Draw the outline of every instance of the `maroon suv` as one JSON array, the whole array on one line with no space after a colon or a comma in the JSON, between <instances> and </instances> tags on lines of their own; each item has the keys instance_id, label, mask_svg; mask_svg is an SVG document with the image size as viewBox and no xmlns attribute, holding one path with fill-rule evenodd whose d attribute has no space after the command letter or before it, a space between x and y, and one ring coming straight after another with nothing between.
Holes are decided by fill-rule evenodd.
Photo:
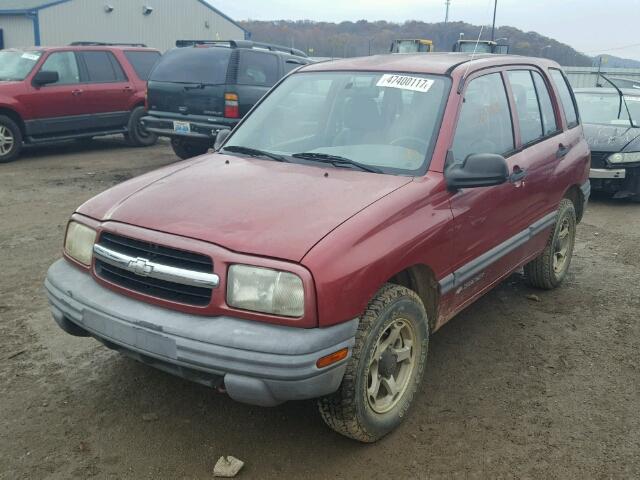
<instances>
[{"instance_id":1,"label":"maroon suv","mask_svg":"<svg viewBox=\"0 0 640 480\"><path fill-rule=\"evenodd\" d=\"M0 50L0 163L14 160L18 157L24 145L34 145L66 140L123 133L132 146L148 146L156 143L156 136L147 132L140 126L140 119L145 112L146 81L151 69L161 55L158 51L146 48L123 46L70 46L66 47Z\"/></svg>"},{"instance_id":2,"label":"maroon suv","mask_svg":"<svg viewBox=\"0 0 640 480\"><path fill-rule=\"evenodd\" d=\"M321 415L330 427L351 438L371 443L391 431L405 417L423 376L430 334L521 266L530 285L544 289L556 288L568 273L577 227L589 195L589 153L570 88L558 65L546 60L512 56L451 54L369 56L306 66L282 80L232 132L217 152L164 168L118 185L82 205L72 217L65 236L64 257L49 269L46 286L55 321L69 334L95 337L109 347L161 369L227 392L234 400L270 406L289 400L317 398Z\"/></svg>"}]
</instances>

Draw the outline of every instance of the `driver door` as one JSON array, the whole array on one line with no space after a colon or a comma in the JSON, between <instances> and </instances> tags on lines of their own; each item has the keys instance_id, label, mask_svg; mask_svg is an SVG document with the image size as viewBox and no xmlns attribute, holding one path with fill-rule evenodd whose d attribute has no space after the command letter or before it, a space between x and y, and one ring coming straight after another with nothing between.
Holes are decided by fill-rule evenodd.
<instances>
[{"instance_id":1,"label":"driver door","mask_svg":"<svg viewBox=\"0 0 640 480\"><path fill-rule=\"evenodd\" d=\"M73 51L53 51L44 61L38 71L56 71L59 76L58 82L41 86L31 85L27 94L21 100L30 113L31 120L25 122L28 136L45 137L77 132L82 129L83 124L82 119L78 117L82 112L82 106L80 102L81 87L79 70L76 56Z\"/></svg>"},{"instance_id":2,"label":"driver door","mask_svg":"<svg viewBox=\"0 0 640 480\"><path fill-rule=\"evenodd\" d=\"M521 236L520 217L526 200L519 192L523 182L507 182L497 186L462 189L451 193L450 202L454 219L454 283L453 288L454 304L458 309L469 303L500 279L518 263L523 254L523 246L517 246ZM468 155L476 153L493 153L505 156L511 172L517 168L512 155L515 150L515 136L508 94L502 72L495 71L474 77L467 83L448 162L462 162Z\"/></svg>"}]
</instances>

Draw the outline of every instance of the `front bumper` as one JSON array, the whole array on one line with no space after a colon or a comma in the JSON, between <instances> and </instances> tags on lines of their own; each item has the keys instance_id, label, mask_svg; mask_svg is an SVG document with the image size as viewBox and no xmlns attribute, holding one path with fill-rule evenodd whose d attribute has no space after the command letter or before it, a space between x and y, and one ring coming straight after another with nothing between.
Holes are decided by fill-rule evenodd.
<instances>
[{"instance_id":1,"label":"front bumper","mask_svg":"<svg viewBox=\"0 0 640 480\"><path fill-rule=\"evenodd\" d=\"M200 140L215 140L219 131L223 129L232 129L238 121L231 120L227 121L223 121L217 118L213 122L209 122L203 119L197 118L193 118L189 116L163 117L151 115L146 115L141 120L141 125L148 131L154 133L160 136ZM187 122L190 124L190 132L176 132L174 129L174 121Z\"/></svg>"},{"instance_id":2,"label":"front bumper","mask_svg":"<svg viewBox=\"0 0 640 480\"><path fill-rule=\"evenodd\" d=\"M314 398L333 393L338 389L345 371L347 359L326 369L319 370L316 366L317 359L348 346L350 358L358 323L356 319L332 327L307 329L273 325L227 317L205 317L172 311L120 295L98 284L90 275L79 270L63 259L50 266L45 285L54 319L67 332L76 335L90 335L109 346L138 360L173 374L213 387L224 386L230 397L238 401L265 406L273 406L286 401Z\"/></svg>"},{"instance_id":3,"label":"front bumper","mask_svg":"<svg viewBox=\"0 0 640 480\"><path fill-rule=\"evenodd\" d=\"M626 175L626 171L624 168L620 169L591 168L590 171L590 175L589 175L591 179L625 179Z\"/></svg>"}]
</instances>

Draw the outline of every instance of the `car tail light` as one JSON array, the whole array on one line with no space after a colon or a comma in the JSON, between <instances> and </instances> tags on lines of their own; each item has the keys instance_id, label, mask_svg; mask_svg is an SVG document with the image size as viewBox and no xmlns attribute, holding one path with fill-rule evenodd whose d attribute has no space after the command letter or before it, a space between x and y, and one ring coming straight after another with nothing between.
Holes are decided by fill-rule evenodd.
<instances>
[{"instance_id":1,"label":"car tail light","mask_svg":"<svg viewBox=\"0 0 640 480\"><path fill-rule=\"evenodd\" d=\"M148 105L148 89L145 89L144 103L145 111L147 111L149 110Z\"/></svg>"},{"instance_id":2,"label":"car tail light","mask_svg":"<svg viewBox=\"0 0 640 480\"><path fill-rule=\"evenodd\" d=\"M239 109L239 104L238 95L233 93L225 93L225 99L224 118L240 118Z\"/></svg>"}]
</instances>

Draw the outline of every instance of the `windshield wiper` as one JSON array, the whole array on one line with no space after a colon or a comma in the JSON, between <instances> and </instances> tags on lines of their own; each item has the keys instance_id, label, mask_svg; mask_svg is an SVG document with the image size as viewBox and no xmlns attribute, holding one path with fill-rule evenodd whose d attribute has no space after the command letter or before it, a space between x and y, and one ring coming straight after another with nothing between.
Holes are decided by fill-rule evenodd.
<instances>
[{"instance_id":1,"label":"windshield wiper","mask_svg":"<svg viewBox=\"0 0 640 480\"><path fill-rule=\"evenodd\" d=\"M618 114L619 119L622 112L622 105L624 104L630 123L630 126L633 128L637 127L632 116L625 98L625 96L621 89L611 80L606 76L601 73L599 75L612 85L619 95L620 99L620 106Z\"/></svg>"},{"instance_id":2,"label":"windshield wiper","mask_svg":"<svg viewBox=\"0 0 640 480\"><path fill-rule=\"evenodd\" d=\"M374 173L383 173L383 171L377 167L365 165L363 164L345 157L317 152L303 152L290 155L293 157L301 159L316 161L322 163L328 163L338 167L353 166L363 171Z\"/></svg>"},{"instance_id":3,"label":"windshield wiper","mask_svg":"<svg viewBox=\"0 0 640 480\"><path fill-rule=\"evenodd\" d=\"M222 149L222 153L226 152L243 154L248 156L255 157L266 157L276 161L283 162L289 162L284 156L261 150L249 147L241 146L227 146Z\"/></svg>"}]
</instances>

